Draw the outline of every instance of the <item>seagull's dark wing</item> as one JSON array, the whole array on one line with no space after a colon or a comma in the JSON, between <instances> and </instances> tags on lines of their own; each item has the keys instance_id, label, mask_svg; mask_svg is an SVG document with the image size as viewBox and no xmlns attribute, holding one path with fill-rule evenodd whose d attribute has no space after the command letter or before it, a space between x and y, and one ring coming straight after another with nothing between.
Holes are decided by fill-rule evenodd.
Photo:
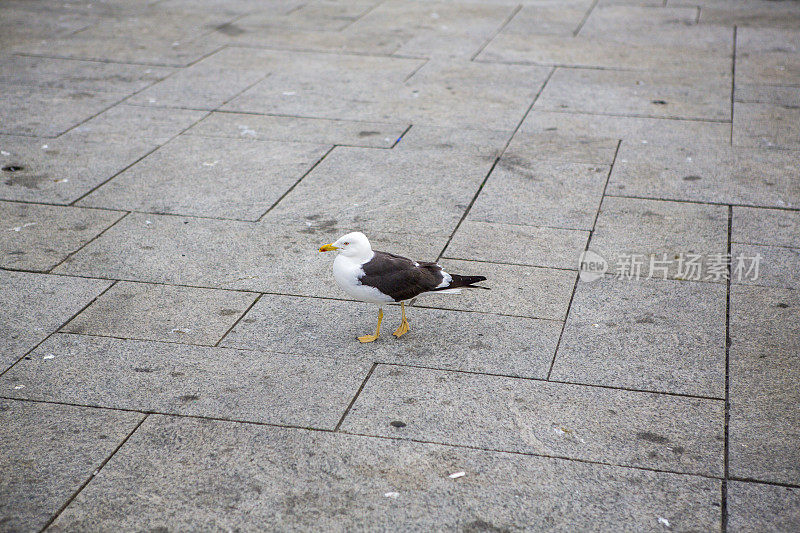
<instances>
[{"instance_id":1,"label":"seagull's dark wing","mask_svg":"<svg viewBox=\"0 0 800 533\"><path fill-rule=\"evenodd\" d=\"M433 291L443 281L442 269L437 263L421 262L416 263L410 259L386 252L374 251L374 257L362 266L365 273L360 279L363 285L375 287L381 292L391 297L396 301L408 300L424 292Z\"/></svg>"}]
</instances>

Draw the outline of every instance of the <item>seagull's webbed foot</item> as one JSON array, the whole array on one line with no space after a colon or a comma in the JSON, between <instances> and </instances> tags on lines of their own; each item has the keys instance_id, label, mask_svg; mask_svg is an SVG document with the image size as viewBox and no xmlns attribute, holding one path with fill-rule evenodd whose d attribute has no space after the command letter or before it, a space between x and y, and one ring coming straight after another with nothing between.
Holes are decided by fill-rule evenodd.
<instances>
[{"instance_id":1,"label":"seagull's webbed foot","mask_svg":"<svg viewBox=\"0 0 800 533\"><path fill-rule=\"evenodd\" d=\"M410 329L410 325L406 318L404 306L404 302L401 302L402 316L401 324L399 326L393 333L394 336L398 338L407 333Z\"/></svg>"},{"instance_id":2,"label":"seagull's webbed foot","mask_svg":"<svg viewBox=\"0 0 800 533\"><path fill-rule=\"evenodd\" d=\"M379 336L380 332L380 328L383 316L382 308L379 308L378 315L378 322L375 334L373 335L366 335L358 337L358 340L362 343L366 343L375 341Z\"/></svg>"}]
</instances>

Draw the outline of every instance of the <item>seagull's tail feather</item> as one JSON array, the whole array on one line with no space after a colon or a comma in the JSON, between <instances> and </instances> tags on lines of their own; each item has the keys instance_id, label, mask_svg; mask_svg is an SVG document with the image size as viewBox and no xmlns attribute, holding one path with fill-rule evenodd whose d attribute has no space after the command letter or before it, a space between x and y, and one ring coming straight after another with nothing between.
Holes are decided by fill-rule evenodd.
<instances>
[{"instance_id":1,"label":"seagull's tail feather","mask_svg":"<svg viewBox=\"0 0 800 533\"><path fill-rule=\"evenodd\" d=\"M474 285L472 284L487 280L486 276L463 276L455 274L451 274L452 280L450 284L445 289L454 289L462 287L470 288L489 289L489 287L485 287Z\"/></svg>"}]
</instances>

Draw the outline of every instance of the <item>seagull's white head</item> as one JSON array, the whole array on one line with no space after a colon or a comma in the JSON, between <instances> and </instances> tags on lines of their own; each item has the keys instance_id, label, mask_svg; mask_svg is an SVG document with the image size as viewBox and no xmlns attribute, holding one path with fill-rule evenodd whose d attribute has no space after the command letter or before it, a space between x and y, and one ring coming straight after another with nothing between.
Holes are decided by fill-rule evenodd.
<instances>
[{"instance_id":1,"label":"seagull's white head","mask_svg":"<svg viewBox=\"0 0 800 533\"><path fill-rule=\"evenodd\" d=\"M338 250L341 255L353 258L366 259L371 258L373 252L368 239L362 232L351 232L341 237L333 243L322 246L318 251L323 252Z\"/></svg>"}]
</instances>

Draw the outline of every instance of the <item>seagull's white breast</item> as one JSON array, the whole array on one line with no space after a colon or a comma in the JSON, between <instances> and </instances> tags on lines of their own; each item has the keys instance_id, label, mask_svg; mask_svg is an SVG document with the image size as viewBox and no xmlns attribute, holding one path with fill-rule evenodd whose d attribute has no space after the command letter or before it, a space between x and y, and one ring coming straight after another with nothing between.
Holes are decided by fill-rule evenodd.
<instances>
[{"instance_id":1,"label":"seagull's white breast","mask_svg":"<svg viewBox=\"0 0 800 533\"><path fill-rule=\"evenodd\" d=\"M350 296L356 299L367 302L379 304L395 301L389 296L384 294L374 287L366 286L361 284L360 279L365 273L361 265L368 261L360 262L339 254L334 261L333 266L333 272L334 278L339 286Z\"/></svg>"}]
</instances>

